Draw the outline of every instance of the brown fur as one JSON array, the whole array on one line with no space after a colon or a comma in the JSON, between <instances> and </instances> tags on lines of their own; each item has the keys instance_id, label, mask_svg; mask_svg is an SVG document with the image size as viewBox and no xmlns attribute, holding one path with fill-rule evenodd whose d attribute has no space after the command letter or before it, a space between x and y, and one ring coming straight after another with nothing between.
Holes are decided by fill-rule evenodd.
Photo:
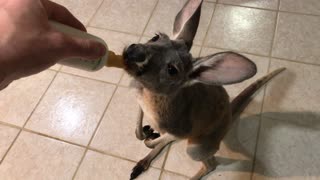
<instances>
[{"instance_id":1,"label":"brown fur","mask_svg":"<svg viewBox=\"0 0 320 180\"><path fill-rule=\"evenodd\" d=\"M187 139L188 142L187 153L193 160L203 162L203 167L192 179L199 179L216 168L217 164L214 155L219 148L220 143L227 132L232 122L243 109L248 101L255 91L278 73L273 73L265 78L249 87L237 98L230 104L228 95L222 85L227 84L239 83L254 76L257 70L255 64L247 58L239 54L232 52L224 52L211 55L204 57L193 59L189 51L196 33L200 17L202 0L189 0L178 14L175 20L174 29L174 35L175 39L171 40L167 35L161 33L157 35L148 42L144 44L131 44L124 52L125 61L127 66L126 71L138 82L139 86L138 101L145 115L149 117L151 127L142 128L142 115L137 124L136 134L137 138L144 141L147 147L152 148L151 152L141 161L136 165L131 175L131 179L135 178L149 167L150 163L161 151L166 146L170 143L178 139ZM161 136L155 136L152 128L160 132Z\"/></svg>"}]
</instances>

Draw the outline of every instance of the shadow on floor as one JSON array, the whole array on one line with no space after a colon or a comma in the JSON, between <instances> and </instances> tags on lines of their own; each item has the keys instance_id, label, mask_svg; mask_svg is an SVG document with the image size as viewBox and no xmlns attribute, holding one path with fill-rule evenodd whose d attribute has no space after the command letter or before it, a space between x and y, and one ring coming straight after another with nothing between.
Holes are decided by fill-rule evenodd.
<instances>
[{"instance_id":1,"label":"shadow on floor","mask_svg":"<svg viewBox=\"0 0 320 180\"><path fill-rule=\"evenodd\" d=\"M305 176L320 176L320 113L303 112L273 113L261 113L261 127L260 124L260 116L253 115L237 120L223 141L228 148L234 152L240 153L247 157L248 160L243 160L231 159L217 156L217 158L221 165L212 173L224 171L249 172L253 170L255 174L273 178ZM257 146L257 154L255 155L256 144ZM269 117L278 117L276 120ZM259 126L261 131L258 132Z\"/></svg>"}]
</instances>

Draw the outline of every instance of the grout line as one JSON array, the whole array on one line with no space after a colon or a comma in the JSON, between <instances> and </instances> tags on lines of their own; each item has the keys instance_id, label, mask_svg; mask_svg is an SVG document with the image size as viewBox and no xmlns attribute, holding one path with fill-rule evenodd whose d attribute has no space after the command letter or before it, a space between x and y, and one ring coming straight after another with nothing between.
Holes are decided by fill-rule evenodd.
<instances>
[{"instance_id":1,"label":"grout line","mask_svg":"<svg viewBox=\"0 0 320 180\"><path fill-rule=\"evenodd\" d=\"M253 178L255 167L256 162L256 158L258 147L258 145L260 137L260 133L262 121L262 116L264 104L266 94L267 90L267 85L265 85L265 87L263 89L263 96L260 109L259 118L258 127L257 132L255 145L254 149L254 153L252 162L251 173L250 180L254 179ZM267 72L269 72L271 63L271 58L269 58L268 68Z\"/></svg>"},{"instance_id":2,"label":"grout line","mask_svg":"<svg viewBox=\"0 0 320 180\"><path fill-rule=\"evenodd\" d=\"M77 77L80 78L81 78L94 81L107 84L110 85L112 85L126 88L130 88L130 86L123 85L116 83L114 83L106 81L101 80L88 77L79 75L77 74L70 73L68 72L60 71L59 74L64 74ZM121 83L121 81L124 76L125 72L123 72L120 78L119 83ZM52 70L50 71L54 71L56 72L58 71Z\"/></svg>"},{"instance_id":3,"label":"grout line","mask_svg":"<svg viewBox=\"0 0 320 180\"><path fill-rule=\"evenodd\" d=\"M106 107L103 113L102 114L100 119L87 145L84 153L76 169L76 170L73 175L72 179L75 179L76 176L85 157L94 138L101 123L102 122L105 115L112 101L114 96L118 89L118 87L117 85ZM123 74L122 75L120 79L122 78ZM118 85L120 82L119 80Z\"/></svg>"},{"instance_id":4,"label":"grout line","mask_svg":"<svg viewBox=\"0 0 320 180\"><path fill-rule=\"evenodd\" d=\"M275 9L271 9L260 7L256 7L243 5L239 5L230 3L217 2L217 4L219 4L227 6L232 6L245 8L249 8L259 10L269 11L273 12L277 12L279 10Z\"/></svg>"},{"instance_id":5,"label":"grout line","mask_svg":"<svg viewBox=\"0 0 320 180\"><path fill-rule=\"evenodd\" d=\"M157 0L157 1L154 6L152 11L151 12L151 13L147 21L141 34L141 35L132 34L132 35L139 36L140 36L138 42L136 43L140 43L142 39L144 36L144 34L149 23L154 14L155 10L159 3L159 0ZM126 86L121 85L121 83L126 73L127 72L123 72L122 77L121 76L120 80L118 84L118 87L124 87L131 88ZM116 30L115 32L117 32ZM122 31L121 33L123 33Z\"/></svg>"},{"instance_id":6,"label":"grout line","mask_svg":"<svg viewBox=\"0 0 320 180\"><path fill-rule=\"evenodd\" d=\"M280 14L281 13L285 13L289 14L298 15L307 16L320 17L320 15L312 14L304 13L300 12L286 11L282 10L278 10Z\"/></svg>"},{"instance_id":7,"label":"grout line","mask_svg":"<svg viewBox=\"0 0 320 180\"><path fill-rule=\"evenodd\" d=\"M320 66L320 64L305 62L298 61L296 60L292 60L281 58L275 57L271 57L271 59L276 59L281 61L285 61L288 62L301 64L308 65L316 66Z\"/></svg>"},{"instance_id":8,"label":"grout line","mask_svg":"<svg viewBox=\"0 0 320 180\"><path fill-rule=\"evenodd\" d=\"M254 172L256 163L256 159L258 147L260 137L260 133L262 121L262 115L260 114L258 127L257 132L256 139L256 143L254 148L254 152L253 156L252 163L251 171L250 180L253 180Z\"/></svg>"},{"instance_id":9,"label":"grout line","mask_svg":"<svg viewBox=\"0 0 320 180\"><path fill-rule=\"evenodd\" d=\"M159 180L163 179L162 178L162 176L165 170L164 168L166 164L169 153L170 149L171 151L172 143L170 143L170 146L169 144L168 149L165 155L163 163L161 167L161 172L160 173Z\"/></svg>"},{"instance_id":10,"label":"grout line","mask_svg":"<svg viewBox=\"0 0 320 180\"><path fill-rule=\"evenodd\" d=\"M25 128L21 128L21 130L27 132L31 133L44 137L56 140L57 141L63 142L69 144L76 146L78 146L83 148L87 147L86 146L76 143L66 140L62 139L63 138L56 137L46 134L39 132L29 129Z\"/></svg>"},{"instance_id":11,"label":"grout line","mask_svg":"<svg viewBox=\"0 0 320 180\"><path fill-rule=\"evenodd\" d=\"M114 154L108 152L102 151L104 150L100 150L90 147L89 146L88 150L93 151L97 153L103 154L104 155L109 156L123 160L128 161L133 163L137 163L139 162L128 158L127 158ZM162 169L157 167L151 166L149 166L155 169L161 170Z\"/></svg>"},{"instance_id":12,"label":"grout line","mask_svg":"<svg viewBox=\"0 0 320 180\"><path fill-rule=\"evenodd\" d=\"M252 180L254 175L254 170L255 170L258 146L260 137L260 133L262 125L262 115L264 107L264 105L266 97L267 89L267 84L264 88L264 92L263 96L262 103L260 111L260 115L258 128L257 133L254 155L252 164L251 175L250 179ZM275 24L274 27L274 34L273 34L271 46L269 54L268 72L270 71L272 58L271 59L272 55L273 48L275 44L275 39L278 26L279 16L279 11L277 11ZM277 10L278 9L280 8L280 0L278 2Z\"/></svg>"},{"instance_id":13,"label":"grout line","mask_svg":"<svg viewBox=\"0 0 320 180\"><path fill-rule=\"evenodd\" d=\"M80 78L81 78L94 81L107 84L126 88L131 88L130 86L124 85L121 84L122 80L123 79L125 74L127 73L124 72L123 71L119 81L117 82L119 83L114 83L102 80L92 78L84 76L82 76L77 74L69 73L71 72L60 71L59 74L64 74L77 77ZM56 72L58 71L52 70L50 71L54 71Z\"/></svg>"},{"instance_id":14,"label":"grout line","mask_svg":"<svg viewBox=\"0 0 320 180\"><path fill-rule=\"evenodd\" d=\"M22 128L18 126L13 124L8 124L10 123L0 121L0 125L6 126L12 128L18 129L18 130L22 129Z\"/></svg>"},{"instance_id":15,"label":"grout line","mask_svg":"<svg viewBox=\"0 0 320 180\"><path fill-rule=\"evenodd\" d=\"M118 84L119 83L114 83L102 80L96 79L89 77L84 76L72 73L63 71L59 72L62 74L64 74L77 77L85 79L94 81L102 83L104 83L117 86ZM120 78L122 78L122 74L121 76ZM118 81L120 82L121 79Z\"/></svg>"},{"instance_id":16,"label":"grout line","mask_svg":"<svg viewBox=\"0 0 320 180\"><path fill-rule=\"evenodd\" d=\"M273 48L275 45L275 40L278 27L279 23L278 25L279 21L279 14L281 13L277 12L276 15L275 23L274 28L273 34L271 42L271 45L269 53L269 56L271 59L272 55ZM278 2L278 6L279 8L279 4Z\"/></svg>"},{"instance_id":17,"label":"grout line","mask_svg":"<svg viewBox=\"0 0 320 180\"><path fill-rule=\"evenodd\" d=\"M257 53L248 52L240 50L238 50L230 48L225 48L214 46L203 46L202 49L205 48L212 48L217 49L223 51L234 51L240 53L244 53L250 55L258 56L268 58L275 59L288 62L295 63L303 64L307 65L320 66L320 64L306 62L302 62L300 61L287 59L274 56L275 57L271 56L271 57L266 55L256 54Z\"/></svg>"},{"instance_id":18,"label":"grout line","mask_svg":"<svg viewBox=\"0 0 320 180\"><path fill-rule=\"evenodd\" d=\"M201 56L202 52L203 49L207 38L208 38L208 35L210 30L211 24L212 26L214 16L216 12L217 6L217 4L214 4L214 6L212 14L210 18L209 24L207 30L206 30L204 38L202 44L200 46L199 58ZM218 3L218 0L217 1Z\"/></svg>"},{"instance_id":19,"label":"grout line","mask_svg":"<svg viewBox=\"0 0 320 180\"><path fill-rule=\"evenodd\" d=\"M302 15L312 16L319 17L320 15L314 14L304 13L300 12L296 12L290 11L280 10L280 5L279 7L280 3L279 4L280 0L278 1L278 5L277 9L272 9L256 7L242 5L238 5L229 3L223 3L218 1L220 0L217 0L216 4L220 4L222 5L238 7L247 8L255 9L259 10L263 10L273 12L287 13L291 14ZM209 2L211 1L207 1L205 2ZM216 2L211 2L214 3Z\"/></svg>"},{"instance_id":20,"label":"grout line","mask_svg":"<svg viewBox=\"0 0 320 180\"><path fill-rule=\"evenodd\" d=\"M164 170L164 172L166 172L176 175L184 177L188 179L190 179L190 177L186 175L176 172L169 170ZM213 171L212 170L212 172L213 172Z\"/></svg>"},{"instance_id":21,"label":"grout line","mask_svg":"<svg viewBox=\"0 0 320 180\"><path fill-rule=\"evenodd\" d=\"M20 130L15 138L12 142L8 149L3 156L2 160L0 162L1 165L2 163L5 159L7 155L12 148L14 144L20 135L22 131L22 130L26 125L37 108L47 92L51 86L58 74L58 72L56 72L54 76L48 86L44 92L41 96L36 105L32 111L23 125L21 129L19 128Z\"/></svg>"},{"instance_id":22,"label":"grout line","mask_svg":"<svg viewBox=\"0 0 320 180\"><path fill-rule=\"evenodd\" d=\"M94 26L89 25L91 26L88 26L88 28L94 28L100 30L109 31L119 33L130 35L135 36L139 36L139 37L142 35L138 34L137 34L129 32L117 30L100 27Z\"/></svg>"},{"instance_id":23,"label":"grout line","mask_svg":"<svg viewBox=\"0 0 320 180\"><path fill-rule=\"evenodd\" d=\"M46 134L39 132L26 128L4 122L0 122L0 125L2 125L17 129L19 129L21 131L27 132L41 136L59 141L69 144L81 147L85 148L84 147L86 146L76 143L66 140L56 137Z\"/></svg>"},{"instance_id":24,"label":"grout line","mask_svg":"<svg viewBox=\"0 0 320 180\"><path fill-rule=\"evenodd\" d=\"M34 134L47 138L49 138L60 142L67 143L67 144L77 146L81 148L86 148L86 146L66 140L65 140L55 137L42 133L34 131L29 129L23 128L19 126L0 121L0 125L1 125L17 129ZM137 163L138 162L124 157L123 157L110 153L100 150L90 147L88 147L88 150L105 155L120 159L128 161L135 163ZM150 167L161 170L161 168L156 167L152 166Z\"/></svg>"},{"instance_id":25,"label":"grout line","mask_svg":"<svg viewBox=\"0 0 320 180\"><path fill-rule=\"evenodd\" d=\"M214 48L222 50L229 50L236 51L240 53L244 53L248 54L253 55L264 57L269 57L268 55L264 55L250 52L228 48L225 48L217 46L205 46L204 43L207 37L207 33L206 35L202 43L203 44L193 44L196 46L200 46L200 55L201 55L203 48ZM151 38L151 36L145 35L144 34L144 33L151 18L152 17L154 12L153 11L145 27L144 31L141 35L128 32L121 31L109 29L107 28L97 27L88 25L88 27L115 32L120 33L136 36L140 36L139 42L144 37ZM296 61L298 60L289 59L273 56L270 58L275 58L281 60L289 62L293 62L298 63L309 65L320 66L320 64L306 62ZM204 2L215 4L215 6L213 14L215 13L217 4L225 4L223 3L218 3L218 0L215 2L206 1ZM282 11L273 10L273 12L280 12L295 14L299 14L299 13L297 13ZM60 72L61 72L63 66L62 66L58 69L60 70L54 70ZM212 22L212 17L208 29L209 31ZM225 5L237 6L238 5L226 4ZM301 12L300 15L311 15L309 14L301 14ZM255 7L246 7L248 8L253 8ZM65 73L70 74L72 73L62 72ZM241 7L245 7L247 6L238 6ZM269 10L267 9L261 9L264 10ZM155 8L157 6L156 4ZM79 76L82 77L84 76ZM110 83L113 84L115 83Z\"/></svg>"},{"instance_id":26,"label":"grout line","mask_svg":"<svg viewBox=\"0 0 320 180\"><path fill-rule=\"evenodd\" d=\"M144 28L140 37L139 42L140 43L142 39L143 38L148 25L149 25L149 24L151 20L154 15L156 9L159 3L159 0L156 1L158 2L156 2L154 7L153 8L148 20Z\"/></svg>"},{"instance_id":27,"label":"grout line","mask_svg":"<svg viewBox=\"0 0 320 180\"><path fill-rule=\"evenodd\" d=\"M90 19L89 17L88 23L87 21L86 27L89 27L90 23L91 23L98 12L102 6L104 2L104 0L102 0L100 4L94 13Z\"/></svg>"}]
</instances>

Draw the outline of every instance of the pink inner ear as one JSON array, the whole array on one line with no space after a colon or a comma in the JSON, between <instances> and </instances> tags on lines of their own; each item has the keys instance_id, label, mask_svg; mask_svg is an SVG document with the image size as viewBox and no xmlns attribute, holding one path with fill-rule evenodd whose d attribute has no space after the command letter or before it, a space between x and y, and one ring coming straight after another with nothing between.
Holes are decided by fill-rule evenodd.
<instances>
[{"instance_id":1,"label":"pink inner ear","mask_svg":"<svg viewBox=\"0 0 320 180\"><path fill-rule=\"evenodd\" d=\"M184 39L184 37L182 37L184 33L182 32L193 32L197 30L198 24L199 19L193 19L191 18L198 15L196 13L199 7L200 9L202 4L203 0L188 0L184 6L181 10L177 15L174 23L173 36L176 40L178 37ZM187 39L191 39L189 36ZM193 21L197 21L196 23ZM194 34L196 33L192 33L190 34ZM200 18L200 14L199 17L197 18Z\"/></svg>"},{"instance_id":2,"label":"pink inner ear","mask_svg":"<svg viewBox=\"0 0 320 180\"><path fill-rule=\"evenodd\" d=\"M231 84L240 82L249 78L256 74L256 68L255 64L248 59L240 55L233 53L223 53L217 55L212 62L211 66L208 70L203 72L200 76L200 80L205 81L210 81L216 84Z\"/></svg>"}]
</instances>

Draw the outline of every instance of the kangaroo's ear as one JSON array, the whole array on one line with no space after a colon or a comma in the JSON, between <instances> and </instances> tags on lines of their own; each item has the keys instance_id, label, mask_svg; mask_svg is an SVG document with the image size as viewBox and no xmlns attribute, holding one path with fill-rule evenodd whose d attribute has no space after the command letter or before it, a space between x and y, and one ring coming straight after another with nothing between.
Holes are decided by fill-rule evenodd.
<instances>
[{"instance_id":1,"label":"kangaroo's ear","mask_svg":"<svg viewBox=\"0 0 320 180\"><path fill-rule=\"evenodd\" d=\"M203 0L188 0L182 9L177 15L175 19L173 33L174 39L180 39L184 40L189 49L190 50L192 46L194 37L195 37L198 28L201 12L201 7Z\"/></svg>"},{"instance_id":2,"label":"kangaroo's ear","mask_svg":"<svg viewBox=\"0 0 320 180\"><path fill-rule=\"evenodd\" d=\"M217 85L221 85L232 84L240 82L250 78L255 75L257 70L255 65L252 61L245 57L239 54L232 52L222 52L224 53L219 53L202 58L199 59L194 62L192 71L189 76L191 83L200 82L206 84Z\"/></svg>"}]
</instances>

